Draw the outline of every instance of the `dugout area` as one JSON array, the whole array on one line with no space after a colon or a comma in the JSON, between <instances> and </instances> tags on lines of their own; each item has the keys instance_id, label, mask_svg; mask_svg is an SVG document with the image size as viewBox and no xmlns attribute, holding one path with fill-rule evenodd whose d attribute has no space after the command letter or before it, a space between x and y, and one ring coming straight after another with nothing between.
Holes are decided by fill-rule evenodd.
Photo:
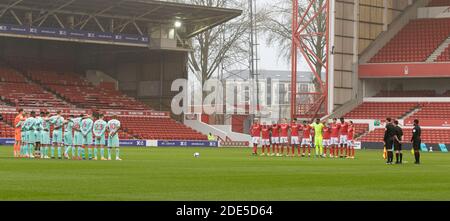
<instances>
[{"instance_id":1,"label":"dugout area","mask_svg":"<svg viewBox=\"0 0 450 221\"><path fill-rule=\"evenodd\" d=\"M168 110L173 93L169 91L173 79L187 78L187 58L191 48L190 38L241 15L241 10L207 7L162 1L124 0L66 0L62 1L36 0L9 0L0 2L0 6L3 10L0 15L0 61L26 71L30 69L55 70L71 72L84 75L89 71L93 71L99 76L111 77L116 81L120 90L149 104L156 110ZM182 24L177 28L175 23Z\"/></svg>"}]
</instances>

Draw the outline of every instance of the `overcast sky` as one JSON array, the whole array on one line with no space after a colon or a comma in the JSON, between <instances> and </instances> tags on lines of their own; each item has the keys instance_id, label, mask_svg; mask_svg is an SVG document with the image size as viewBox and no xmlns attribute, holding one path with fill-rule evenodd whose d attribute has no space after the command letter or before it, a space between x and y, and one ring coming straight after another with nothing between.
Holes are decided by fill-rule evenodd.
<instances>
[{"instance_id":1,"label":"overcast sky","mask_svg":"<svg viewBox=\"0 0 450 221\"><path fill-rule=\"evenodd\" d=\"M266 44L266 40L264 34L263 36L261 32L259 32L258 37L258 43L261 45L258 47L260 63L259 64L259 69L272 70L290 70L290 64L288 64L284 58L278 58L278 54L279 54L276 48ZM261 8L266 6L273 0L257 0L256 3L257 4L257 8Z\"/></svg>"},{"instance_id":2,"label":"overcast sky","mask_svg":"<svg viewBox=\"0 0 450 221\"><path fill-rule=\"evenodd\" d=\"M258 38L259 48L258 46L259 58L260 60L258 65L259 69L266 70L290 70L291 68L290 61L288 61L284 58L278 58L279 53L276 47L271 46L266 44L266 40L264 35L259 31ZM298 71L305 71L309 72L312 70L308 66L306 62L302 57L300 53L298 56ZM256 0L257 8L267 7L271 2L273 5L273 0Z\"/></svg>"}]
</instances>

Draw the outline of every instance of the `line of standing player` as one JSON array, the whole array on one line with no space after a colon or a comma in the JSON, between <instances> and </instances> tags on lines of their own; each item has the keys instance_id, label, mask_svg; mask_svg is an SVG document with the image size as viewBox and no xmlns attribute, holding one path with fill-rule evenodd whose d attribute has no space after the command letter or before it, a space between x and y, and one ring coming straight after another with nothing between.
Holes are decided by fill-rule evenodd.
<instances>
[{"instance_id":1,"label":"line of standing player","mask_svg":"<svg viewBox=\"0 0 450 221\"><path fill-rule=\"evenodd\" d=\"M311 148L315 148L315 156L324 158L328 157L333 158L345 158L354 159L355 154L354 147L354 136L355 128L352 121L346 122L344 118L340 118L339 124L335 117L330 124L319 119L314 122L309 122L305 121L301 124L296 118L289 123L284 118L281 123L277 123L273 122L272 125L267 125L264 121L261 125L259 120L255 119L250 131L252 136L253 151L253 155L258 155L258 145L261 144L261 156L295 156L295 151L297 148L297 156L302 157L311 156ZM302 136L300 139L300 131L302 131ZM327 149L329 152L327 156ZM286 149L286 155L284 152Z\"/></svg>"},{"instance_id":2,"label":"line of standing player","mask_svg":"<svg viewBox=\"0 0 450 221\"><path fill-rule=\"evenodd\" d=\"M57 151L57 159L90 160L98 160L98 149L100 149L100 160L111 160L111 151L113 147L116 151L116 160L120 160L119 138L118 134L120 127L120 123L114 115L109 122L104 121L104 114L95 113L91 116L82 114L77 117L72 115L65 119L61 115L60 110L53 115L48 112L40 112L40 116L36 116L36 112L32 111L28 114L21 109L15 119L15 135L14 156L20 158L33 158L52 159L56 158L55 151ZM108 136L108 151L107 158L104 157L104 150L106 146L106 141L105 136ZM53 130L50 135L51 127ZM108 129L108 134L105 133Z\"/></svg>"}]
</instances>

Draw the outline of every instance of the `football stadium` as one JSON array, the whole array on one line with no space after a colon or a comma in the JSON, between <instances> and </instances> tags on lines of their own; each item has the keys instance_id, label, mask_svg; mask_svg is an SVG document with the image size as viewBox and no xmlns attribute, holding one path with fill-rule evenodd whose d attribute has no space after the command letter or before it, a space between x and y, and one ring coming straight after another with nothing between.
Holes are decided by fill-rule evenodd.
<instances>
[{"instance_id":1,"label":"football stadium","mask_svg":"<svg viewBox=\"0 0 450 221\"><path fill-rule=\"evenodd\" d=\"M198 1L110 0L0 0L0 178L0 201L297 201L424 200L429 201L450 200L450 156L447 152L450 145L450 0L285 0L286 16L278 12L271 19L269 15L279 9L268 7L260 11L255 9L260 2L252 0L235 1L243 4L202 4ZM288 72L259 70L262 38L283 25L287 42ZM282 22L268 25L277 19Z\"/></svg>"}]
</instances>

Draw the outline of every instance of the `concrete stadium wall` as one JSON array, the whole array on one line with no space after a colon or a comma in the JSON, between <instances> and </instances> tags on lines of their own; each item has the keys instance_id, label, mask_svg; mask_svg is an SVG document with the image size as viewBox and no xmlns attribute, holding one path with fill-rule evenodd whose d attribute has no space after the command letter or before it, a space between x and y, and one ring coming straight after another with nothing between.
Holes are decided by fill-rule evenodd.
<instances>
[{"instance_id":1,"label":"concrete stadium wall","mask_svg":"<svg viewBox=\"0 0 450 221\"><path fill-rule=\"evenodd\" d=\"M450 11L448 6L444 6L446 7L429 7L419 8L418 11L418 18L449 18L450 16Z\"/></svg>"},{"instance_id":2,"label":"concrete stadium wall","mask_svg":"<svg viewBox=\"0 0 450 221\"><path fill-rule=\"evenodd\" d=\"M9 60L16 60L19 64L19 68L25 70L29 68L28 64L32 63L33 68L46 68L50 67L56 70L64 69L70 71L77 71L77 66L76 61L78 56L77 49L77 45L71 43L56 41L51 41L27 39L14 38L0 37L0 57ZM41 61L47 61L45 62L39 62Z\"/></svg>"},{"instance_id":3,"label":"concrete stadium wall","mask_svg":"<svg viewBox=\"0 0 450 221\"><path fill-rule=\"evenodd\" d=\"M335 16L334 71L334 107L338 108L362 97L361 83L358 79L357 74L357 66L360 54L385 30L387 30L388 25L397 18L408 5L410 0L337 0L335 7Z\"/></svg>"},{"instance_id":4,"label":"concrete stadium wall","mask_svg":"<svg viewBox=\"0 0 450 221\"><path fill-rule=\"evenodd\" d=\"M366 79L363 81L364 89L364 97L371 97L377 94L381 90L387 90L385 91L394 90L436 90L436 92L440 94L448 90L449 90L450 79L440 78L437 79Z\"/></svg>"}]
</instances>

